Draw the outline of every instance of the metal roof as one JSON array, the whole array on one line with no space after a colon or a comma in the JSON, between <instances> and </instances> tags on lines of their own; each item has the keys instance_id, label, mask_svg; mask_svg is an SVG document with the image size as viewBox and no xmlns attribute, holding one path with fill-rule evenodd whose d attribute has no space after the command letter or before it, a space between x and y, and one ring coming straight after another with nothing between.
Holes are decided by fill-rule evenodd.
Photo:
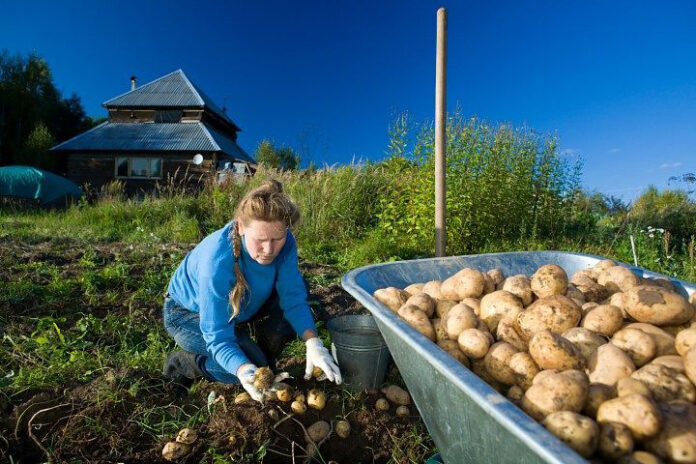
<instances>
[{"instance_id":1,"label":"metal roof","mask_svg":"<svg viewBox=\"0 0 696 464\"><path fill-rule=\"evenodd\" d=\"M107 108L143 108L159 107L178 108L206 108L224 120L233 125L239 130L239 128L210 98L191 82L182 70L178 69L149 83L104 102L103 106Z\"/></svg>"},{"instance_id":2,"label":"metal roof","mask_svg":"<svg viewBox=\"0 0 696 464\"><path fill-rule=\"evenodd\" d=\"M222 152L236 159L256 163L236 142L224 134L199 121L188 123L116 123L106 122L55 146L50 150L65 151L184 151Z\"/></svg>"}]
</instances>

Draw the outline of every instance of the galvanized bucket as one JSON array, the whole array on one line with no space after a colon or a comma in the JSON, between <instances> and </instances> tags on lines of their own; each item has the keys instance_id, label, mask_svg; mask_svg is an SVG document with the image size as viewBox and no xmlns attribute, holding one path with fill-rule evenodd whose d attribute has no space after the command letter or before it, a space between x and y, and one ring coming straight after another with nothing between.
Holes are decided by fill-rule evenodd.
<instances>
[{"instance_id":1,"label":"galvanized bucket","mask_svg":"<svg viewBox=\"0 0 696 464\"><path fill-rule=\"evenodd\" d=\"M384 381L390 357L388 348L373 317L369 315L346 315L329 320L327 326L332 338L332 353L340 368L346 387L352 391L359 391L369 388L376 388Z\"/></svg>"}]
</instances>

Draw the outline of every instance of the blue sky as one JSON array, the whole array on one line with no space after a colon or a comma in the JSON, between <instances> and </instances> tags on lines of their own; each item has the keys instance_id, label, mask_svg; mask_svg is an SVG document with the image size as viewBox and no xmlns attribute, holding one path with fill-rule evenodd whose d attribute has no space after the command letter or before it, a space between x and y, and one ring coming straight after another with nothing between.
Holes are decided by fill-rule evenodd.
<instances>
[{"instance_id":1,"label":"blue sky","mask_svg":"<svg viewBox=\"0 0 696 464\"><path fill-rule=\"evenodd\" d=\"M525 125L542 134L558 134L565 157L583 156L585 188L632 199L649 184L665 187L670 176L696 170L696 2L595 2L589 1L431 2L427 1L337 2L239 1L199 2L167 1L71 2L4 0L0 22L0 47L15 53L37 52L48 60L63 95L78 94L91 117L106 116L100 103L129 89L129 77L135 73L140 85L179 68L219 104L226 104L230 116L243 128L239 142L250 153L263 137L300 149L309 147L308 158L320 164L349 162L353 158L379 159L384 156L389 122L397 113L407 110L416 121L433 118L436 9L442 5L449 9L448 66L448 108L461 107L464 113L491 121Z\"/></svg>"}]
</instances>

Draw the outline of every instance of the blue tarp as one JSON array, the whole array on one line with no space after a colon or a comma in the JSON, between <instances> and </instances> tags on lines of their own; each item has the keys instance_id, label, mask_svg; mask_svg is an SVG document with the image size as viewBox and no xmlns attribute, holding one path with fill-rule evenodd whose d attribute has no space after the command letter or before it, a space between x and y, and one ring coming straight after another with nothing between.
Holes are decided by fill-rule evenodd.
<instances>
[{"instance_id":1,"label":"blue tarp","mask_svg":"<svg viewBox=\"0 0 696 464\"><path fill-rule=\"evenodd\" d=\"M43 206L64 206L69 199L79 199L82 195L82 190L73 182L63 177L37 168L26 166L9 166L0 168L0 196L36 200Z\"/></svg>"}]
</instances>

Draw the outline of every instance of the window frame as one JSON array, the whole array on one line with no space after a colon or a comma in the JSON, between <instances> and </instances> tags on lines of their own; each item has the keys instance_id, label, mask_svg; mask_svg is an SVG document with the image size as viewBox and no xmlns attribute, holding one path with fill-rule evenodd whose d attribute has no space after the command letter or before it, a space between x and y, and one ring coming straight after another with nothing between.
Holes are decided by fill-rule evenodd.
<instances>
[{"instance_id":1,"label":"window frame","mask_svg":"<svg viewBox=\"0 0 696 464\"><path fill-rule=\"evenodd\" d=\"M116 155L114 159L114 179L121 179L144 180L162 180L163 158L158 156L136 156L130 155L128 156ZM148 176L132 176L132 164L131 162L133 158L143 159L147 159L147 166ZM128 176L120 176L118 173L119 161L124 159L127 161L127 168ZM153 160L158 160L160 164L160 171L159 176L152 176L152 164Z\"/></svg>"}]
</instances>

